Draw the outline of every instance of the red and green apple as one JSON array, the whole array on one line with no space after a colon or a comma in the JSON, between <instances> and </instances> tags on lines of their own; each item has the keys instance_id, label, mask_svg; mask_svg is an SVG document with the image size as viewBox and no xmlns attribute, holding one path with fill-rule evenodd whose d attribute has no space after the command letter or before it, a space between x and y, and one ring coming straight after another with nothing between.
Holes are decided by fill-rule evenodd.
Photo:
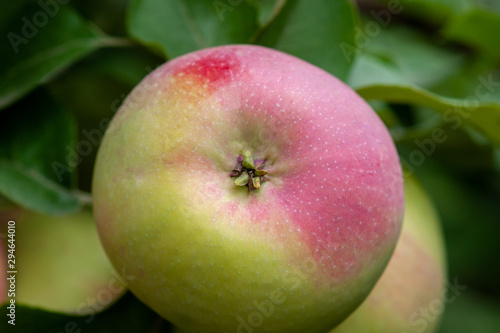
<instances>
[{"instance_id":1,"label":"red and green apple","mask_svg":"<svg viewBox=\"0 0 500 333\"><path fill-rule=\"evenodd\" d=\"M169 61L147 76L127 98L108 128L97 156L93 181L94 212L102 243L115 269L135 276L128 286L136 296L165 318L188 331L205 333L252 332L324 333L347 317L366 297L382 273L396 245L403 217L404 195L401 168L395 147L385 126L368 104L346 85L328 73L291 55L259 46L233 45L200 50Z\"/></svg>"}]
</instances>

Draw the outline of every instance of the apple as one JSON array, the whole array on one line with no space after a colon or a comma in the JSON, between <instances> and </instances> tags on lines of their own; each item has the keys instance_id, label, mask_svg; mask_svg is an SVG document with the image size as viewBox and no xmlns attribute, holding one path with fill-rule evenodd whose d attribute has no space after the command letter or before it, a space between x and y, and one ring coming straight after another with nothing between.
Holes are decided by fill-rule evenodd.
<instances>
[{"instance_id":1,"label":"apple","mask_svg":"<svg viewBox=\"0 0 500 333\"><path fill-rule=\"evenodd\" d=\"M406 210L401 235L392 258L383 274L368 297L357 310L353 313L341 324L329 333L384 333L388 332L425 333L435 332L444 307L443 296L445 277L445 258L444 243L437 215L432 204L417 182L410 178L406 178L405 186Z\"/></svg>"},{"instance_id":2,"label":"apple","mask_svg":"<svg viewBox=\"0 0 500 333\"><path fill-rule=\"evenodd\" d=\"M403 217L404 195L401 168L396 150L387 129L372 109L354 91L332 75L304 61L276 50L251 45L231 45L200 50L174 59L156 69L133 90L110 123L98 152L93 179L94 214L104 248L116 270L124 270L137 277L129 285L130 290L142 301L174 324L191 332L277 332L324 333L348 316L366 297L383 271L396 245Z\"/></svg>"}]
</instances>

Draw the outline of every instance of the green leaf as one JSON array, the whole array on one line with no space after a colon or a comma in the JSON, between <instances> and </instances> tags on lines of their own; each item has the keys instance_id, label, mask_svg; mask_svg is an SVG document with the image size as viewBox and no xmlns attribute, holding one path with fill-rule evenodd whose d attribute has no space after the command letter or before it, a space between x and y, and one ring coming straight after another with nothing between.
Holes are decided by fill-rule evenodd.
<instances>
[{"instance_id":1,"label":"green leaf","mask_svg":"<svg viewBox=\"0 0 500 333\"><path fill-rule=\"evenodd\" d=\"M42 212L49 214L59 214L71 212L78 210L82 204L76 195L72 193L64 187L57 184L31 169L26 167L21 164L0 159L0 192L11 200L19 205L32 210Z\"/></svg>"},{"instance_id":2,"label":"green leaf","mask_svg":"<svg viewBox=\"0 0 500 333\"><path fill-rule=\"evenodd\" d=\"M500 59L497 34L500 28L500 3L497 1L481 0L401 0L401 5L404 9L404 15L416 16L423 20L430 21L435 25L444 26L441 34L448 39L462 43L478 50L483 54L487 56L492 56L496 59ZM386 4L393 0L386 0Z\"/></svg>"},{"instance_id":3,"label":"green leaf","mask_svg":"<svg viewBox=\"0 0 500 333\"><path fill-rule=\"evenodd\" d=\"M465 100L443 97L409 83L398 71L396 67L387 64L373 56L363 55L358 58L348 80L349 84L365 99L374 99L397 103L413 104L431 107L442 114L444 122L450 124L455 130L465 123L472 126L489 138L495 145L500 145L500 105L492 102L481 103L481 95L471 95ZM483 85L488 89L487 85L483 82L478 82L478 86Z\"/></svg>"},{"instance_id":4,"label":"green leaf","mask_svg":"<svg viewBox=\"0 0 500 333\"><path fill-rule=\"evenodd\" d=\"M28 98L10 108L2 113L2 129L0 133L0 193L17 204L29 209L50 214L58 214L71 212L79 209L82 203L78 196L68 189L74 184L74 171L81 156L75 151L76 139L76 126L73 118L40 92L36 92Z\"/></svg>"},{"instance_id":5,"label":"green leaf","mask_svg":"<svg viewBox=\"0 0 500 333\"><path fill-rule=\"evenodd\" d=\"M128 0L89 0L85 1L71 1L71 6L75 8L79 13L88 20L96 24L101 30L110 35L115 36L126 36L126 27L125 22L127 9L130 1Z\"/></svg>"},{"instance_id":6,"label":"green leaf","mask_svg":"<svg viewBox=\"0 0 500 333\"><path fill-rule=\"evenodd\" d=\"M352 87L356 89L369 86L380 84L405 85L410 84L408 80L395 65L382 59L381 59L373 55L363 54L358 56L352 67L346 82Z\"/></svg>"},{"instance_id":7,"label":"green leaf","mask_svg":"<svg viewBox=\"0 0 500 333\"><path fill-rule=\"evenodd\" d=\"M458 141L455 149L457 155L462 153L461 162L449 160L441 155L444 147L436 147L436 153L423 163L415 166L415 173L435 203L442 220L445 234L450 277L458 277L462 284L470 284L465 281L473 281L484 290L490 290L493 294L500 292L498 281L500 274L500 266L496 265L492 266L489 260L478 260L478 258L489 258L490 253L500 253L500 246L496 237L500 231L500 226L497 222L499 214L498 199L498 189L494 189L495 174L485 164L471 168L463 163L478 164L476 159L490 160L490 167L492 163L491 158L492 149L478 149L474 152L469 145ZM405 152L415 151L414 146ZM436 157L442 161L436 164ZM474 221L474 228L471 228L471 221ZM445 144L453 140L451 137ZM467 159L471 161L462 161Z\"/></svg>"},{"instance_id":8,"label":"green leaf","mask_svg":"<svg viewBox=\"0 0 500 333\"><path fill-rule=\"evenodd\" d=\"M477 49L482 53L488 56L494 56L497 60L500 55L498 48L497 35L500 25L500 3L497 1L483 0L401 0L401 5L404 9L404 15L416 16L423 20L432 22L433 24L444 28L441 32L445 37L454 41L459 42ZM393 1L387 0L386 3Z\"/></svg>"},{"instance_id":9,"label":"green leaf","mask_svg":"<svg viewBox=\"0 0 500 333\"><path fill-rule=\"evenodd\" d=\"M439 112L443 115L443 122L451 124L456 130L464 123L471 125L489 138L492 143L500 146L500 105L492 103L482 104L476 104L477 99L472 99L472 103L464 100L448 98L437 95L415 86L402 86L386 85L380 84L359 89L358 92L363 98L370 99L378 99L390 102L414 104L428 106Z\"/></svg>"},{"instance_id":10,"label":"green leaf","mask_svg":"<svg viewBox=\"0 0 500 333\"><path fill-rule=\"evenodd\" d=\"M134 297L131 293L128 293L113 306L107 310L98 314L93 314L86 316L69 316L30 307L16 303L16 315L15 326L10 325L7 321L11 319L6 315L8 314L7 303L1 306L0 314L3 320L0 321L0 331L5 332L18 332L29 333L52 332L90 332L97 333L120 332L169 332L170 324L163 320L155 313Z\"/></svg>"},{"instance_id":11,"label":"green leaf","mask_svg":"<svg viewBox=\"0 0 500 333\"><path fill-rule=\"evenodd\" d=\"M399 0L397 1L404 9L403 14L407 16L415 16L422 20L430 22L437 25L441 25L451 16L455 14L471 8L476 0ZM394 0L384 0L386 7L390 3L394 3Z\"/></svg>"},{"instance_id":12,"label":"green leaf","mask_svg":"<svg viewBox=\"0 0 500 333\"><path fill-rule=\"evenodd\" d=\"M480 56L469 60L451 76L437 85L433 87L432 91L438 94L456 98L463 98L470 95L474 95L477 88L482 96L481 100L484 102L492 102L500 104L500 71L496 69L497 65L495 61L488 61ZM487 84L478 85L485 82Z\"/></svg>"},{"instance_id":13,"label":"green leaf","mask_svg":"<svg viewBox=\"0 0 500 333\"><path fill-rule=\"evenodd\" d=\"M442 321L440 332L445 333L477 332L486 333L496 333L500 331L500 319L498 315L500 312L500 305L497 298L488 295L483 292L471 290L474 286L467 284L469 288L446 307ZM453 295L451 291L447 293Z\"/></svg>"},{"instance_id":14,"label":"green leaf","mask_svg":"<svg viewBox=\"0 0 500 333\"><path fill-rule=\"evenodd\" d=\"M23 17L22 12L26 6L31 0L19 0L15 1L7 2L2 4L2 9L0 12L0 31L7 31L6 27L9 23L13 16L19 18Z\"/></svg>"},{"instance_id":15,"label":"green leaf","mask_svg":"<svg viewBox=\"0 0 500 333\"><path fill-rule=\"evenodd\" d=\"M341 79L345 79L355 55L350 54L345 49L354 46L354 34L357 17L353 4L347 0L332 1L312 0L288 0L279 14L269 26L257 39L255 43L274 48L296 56L324 69Z\"/></svg>"},{"instance_id":16,"label":"green leaf","mask_svg":"<svg viewBox=\"0 0 500 333\"><path fill-rule=\"evenodd\" d=\"M302 0L276 1L271 3L255 0L249 0L250 4L242 0L229 1L225 0L206 1L194 0L167 1L157 0L133 0L128 12L128 28L131 35L141 42L161 51L167 57L174 57L203 48L225 44L254 43L274 48L292 54L323 68L341 78L345 78L352 60L342 53L341 43L353 44L356 13L352 4L347 0L328 2L318 0L308 1Z\"/></svg>"},{"instance_id":17,"label":"green leaf","mask_svg":"<svg viewBox=\"0 0 500 333\"><path fill-rule=\"evenodd\" d=\"M398 69L398 75L400 75L406 80L418 86L426 88L430 88L459 71L464 61L464 56L458 53L436 45L432 43L429 37L416 30L393 23L386 27L379 26L379 30L375 30L371 32L374 36L366 34L364 44L361 44L363 53L373 55L394 66ZM369 17L364 17L364 30L368 32L368 28L374 21Z\"/></svg>"},{"instance_id":18,"label":"green leaf","mask_svg":"<svg viewBox=\"0 0 500 333\"><path fill-rule=\"evenodd\" d=\"M168 58L176 57L183 54L203 48L227 44L247 43L258 29L257 22L257 14L255 8L243 0L237 0L229 2L225 0L206 1L194 0L133 0L128 11L128 28L130 35L142 43L158 49Z\"/></svg>"},{"instance_id":19,"label":"green leaf","mask_svg":"<svg viewBox=\"0 0 500 333\"><path fill-rule=\"evenodd\" d=\"M382 84L405 85L410 84L408 81L396 66L376 56L365 54L358 56L355 61L347 79L347 82L352 88L357 89L378 84Z\"/></svg>"},{"instance_id":20,"label":"green leaf","mask_svg":"<svg viewBox=\"0 0 500 333\"><path fill-rule=\"evenodd\" d=\"M165 61L156 57L144 47L138 45L127 49L119 48L105 48L97 51L72 66L71 70L63 73L46 85L52 97L67 110L77 117L79 129L79 145L92 146L92 151L85 155L78 166L78 188L90 192L93 166L98 146L110 121L130 91L150 72Z\"/></svg>"},{"instance_id":21,"label":"green leaf","mask_svg":"<svg viewBox=\"0 0 500 333\"><path fill-rule=\"evenodd\" d=\"M478 50L487 57L491 57L495 59L500 59L500 51L498 39L498 33L500 30L500 14L494 12L481 9L475 9L453 17L444 28L443 33L446 37L452 40L457 41L470 46Z\"/></svg>"},{"instance_id":22,"label":"green leaf","mask_svg":"<svg viewBox=\"0 0 500 333\"><path fill-rule=\"evenodd\" d=\"M280 12L285 4L287 0L248 0L249 3L254 5L257 9L258 15L258 23L261 28L267 27L272 21Z\"/></svg>"},{"instance_id":23,"label":"green leaf","mask_svg":"<svg viewBox=\"0 0 500 333\"><path fill-rule=\"evenodd\" d=\"M0 48L4 51L0 52L0 108L4 108L18 99L38 85L48 81L55 75L73 63L109 41L99 31L88 24L76 13L67 6L57 4L50 10L44 10L38 3L32 2L18 15L8 17L10 21L6 24L2 34L5 38L0 42ZM4 4L9 8L14 5Z\"/></svg>"}]
</instances>

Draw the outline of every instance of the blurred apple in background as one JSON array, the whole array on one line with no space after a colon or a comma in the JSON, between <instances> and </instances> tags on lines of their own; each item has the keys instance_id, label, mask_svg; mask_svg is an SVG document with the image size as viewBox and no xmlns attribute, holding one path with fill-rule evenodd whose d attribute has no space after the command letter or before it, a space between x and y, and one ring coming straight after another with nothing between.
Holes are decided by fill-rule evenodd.
<instances>
[{"instance_id":1,"label":"blurred apple in background","mask_svg":"<svg viewBox=\"0 0 500 333\"><path fill-rule=\"evenodd\" d=\"M94 213L103 245L117 271L125 270L138 278L129 283L130 290L146 304L173 323L194 332L274 332L323 333L348 316L369 293L387 264L397 241L403 216L404 196L400 163L391 136L374 111L350 88L328 73L295 57L264 47L245 45L232 45L201 50L172 60L157 69L141 82L128 97L108 128L97 156L93 182Z\"/></svg>"},{"instance_id":2,"label":"blurred apple in background","mask_svg":"<svg viewBox=\"0 0 500 333\"><path fill-rule=\"evenodd\" d=\"M416 181L410 178L405 178L405 196L406 206L402 232L394 253L386 269L370 294L360 307L339 326L329 333L430 333L436 331L445 303L444 293L445 289L444 281L446 276L444 242L437 214L426 194Z\"/></svg>"},{"instance_id":3,"label":"blurred apple in background","mask_svg":"<svg viewBox=\"0 0 500 333\"><path fill-rule=\"evenodd\" d=\"M85 315L99 312L106 308L126 292L126 284L117 273L115 273L100 244L92 213L88 211L59 217L43 215L25 211L17 214L16 223L16 268L18 272L16 276L16 305L21 304L62 313Z\"/></svg>"}]
</instances>

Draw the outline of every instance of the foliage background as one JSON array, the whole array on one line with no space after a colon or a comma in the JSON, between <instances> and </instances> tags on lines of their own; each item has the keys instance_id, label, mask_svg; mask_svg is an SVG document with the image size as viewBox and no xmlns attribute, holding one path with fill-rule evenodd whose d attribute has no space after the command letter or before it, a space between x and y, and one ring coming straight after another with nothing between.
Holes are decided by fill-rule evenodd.
<instances>
[{"instance_id":1,"label":"foliage background","mask_svg":"<svg viewBox=\"0 0 500 333\"><path fill-rule=\"evenodd\" d=\"M500 332L500 204L500 38L500 2L493 0L421 0L359 1L355 4L346 0L74 0L2 1L0 16L0 207L2 223L19 210L36 212L51 216L68 216L90 208L90 188L93 165L99 137L125 97L144 76L168 59L201 48L223 44L252 43L272 47L298 56L331 72L349 84L371 103L389 128L397 145L406 175L415 174L433 199L442 219L448 255L448 276L468 288L457 299L446 307L440 332ZM6 323L5 306L1 311L0 331L37 332L58 332L68 330L68 322L85 332L169 332L170 326L128 293L94 318L73 316L17 304L17 324L15 328ZM445 135L446 140L435 140L436 130ZM47 267L59 258L47 260ZM54 275L54 280L68 278Z\"/></svg>"}]
</instances>

